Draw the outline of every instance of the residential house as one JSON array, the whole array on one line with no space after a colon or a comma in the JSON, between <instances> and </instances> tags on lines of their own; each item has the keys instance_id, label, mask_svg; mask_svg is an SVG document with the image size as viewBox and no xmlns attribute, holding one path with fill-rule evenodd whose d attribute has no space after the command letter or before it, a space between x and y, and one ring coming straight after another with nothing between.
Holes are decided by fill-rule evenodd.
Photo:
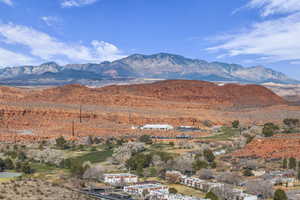
<instances>
[{"instance_id":1,"label":"residential house","mask_svg":"<svg viewBox=\"0 0 300 200\"><path fill-rule=\"evenodd\" d=\"M145 195L143 194L152 195L156 193L168 194L169 193L169 189L167 186L157 183L150 183L146 182L144 183L139 183L134 185L126 186L124 187L123 191L132 195L143 196Z\"/></svg>"},{"instance_id":2,"label":"residential house","mask_svg":"<svg viewBox=\"0 0 300 200\"><path fill-rule=\"evenodd\" d=\"M128 173L121 173L117 174L104 174L104 182L110 184L114 185L116 184L120 184L125 183L123 184L133 183L137 183L138 181L138 176Z\"/></svg>"}]
</instances>

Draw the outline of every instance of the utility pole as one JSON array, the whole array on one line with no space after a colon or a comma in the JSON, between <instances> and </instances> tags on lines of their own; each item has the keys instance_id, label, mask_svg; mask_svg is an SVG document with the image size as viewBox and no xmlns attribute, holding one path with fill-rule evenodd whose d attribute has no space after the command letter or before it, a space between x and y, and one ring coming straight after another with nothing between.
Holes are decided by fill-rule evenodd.
<instances>
[{"instance_id":1,"label":"utility pole","mask_svg":"<svg viewBox=\"0 0 300 200\"><path fill-rule=\"evenodd\" d=\"M75 129L74 125L75 123L73 119L72 124L72 135L74 138L75 134Z\"/></svg>"},{"instance_id":2,"label":"utility pole","mask_svg":"<svg viewBox=\"0 0 300 200\"><path fill-rule=\"evenodd\" d=\"M131 124L131 113L129 111L129 124Z\"/></svg>"},{"instance_id":3,"label":"utility pole","mask_svg":"<svg viewBox=\"0 0 300 200\"><path fill-rule=\"evenodd\" d=\"M82 105L80 105L80 115L79 118L81 124L82 122Z\"/></svg>"}]
</instances>

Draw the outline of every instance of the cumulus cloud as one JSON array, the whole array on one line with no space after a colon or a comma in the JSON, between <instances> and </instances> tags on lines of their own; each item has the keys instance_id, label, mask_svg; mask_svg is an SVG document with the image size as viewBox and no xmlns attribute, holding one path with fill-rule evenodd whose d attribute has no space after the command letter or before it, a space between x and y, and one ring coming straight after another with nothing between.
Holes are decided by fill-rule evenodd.
<instances>
[{"instance_id":1,"label":"cumulus cloud","mask_svg":"<svg viewBox=\"0 0 300 200\"><path fill-rule=\"evenodd\" d=\"M12 0L0 0L0 2L4 3L10 6L13 6L13 4Z\"/></svg>"},{"instance_id":2,"label":"cumulus cloud","mask_svg":"<svg viewBox=\"0 0 300 200\"><path fill-rule=\"evenodd\" d=\"M247 7L252 8L260 8L261 10L261 15L263 16L267 16L275 14L284 14L291 13L295 12L300 11L300 1L298 0L250 0L250 1L247 6Z\"/></svg>"},{"instance_id":3,"label":"cumulus cloud","mask_svg":"<svg viewBox=\"0 0 300 200\"><path fill-rule=\"evenodd\" d=\"M102 59L104 60L111 61L122 58L123 56L121 54L120 50L114 45L113 44L102 41L99 41L95 40L91 43L95 50L95 56L97 56L101 55Z\"/></svg>"},{"instance_id":4,"label":"cumulus cloud","mask_svg":"<svg viewBox=\"0 0 300 200\"><path fill-rule=\"evenodd\" d=\"M300 59L300 11L300 1L296 0L250 0L249 6L262 8L262 16L266 16L274 14L279 14L286 13L286 16L273 17L267 20L260 22L254 23L248 27L243 27L243 30L234 33L216 37L215 40L218 44L212 47L208 48L208 50L221 52L221 56L257 55L261 61L271 62L296 60Z\"/></svg>"},{"instance_id":5,"label":"cumulus cloud","mask_svg":"<svg viewBox=\"0 0 300 200\"><path fill-rule=\"evenodd\" d=\"M99 0L63 0L61 4L61 5L63 8L74 7L79 7L92 4L97 2Z\"/></svg>"},{"instance_id":6,"label":"cumulus cloud","mask_svg":"<svg viewBox=\"0 0 300 200\"><path fill-rule=\"evenodd\" d=\"M84 45L76 43L69 43L63 42L43 32L38 31L32 28L20 25L8 24L0 24L0 36L3 36L2 42L4 42L8 45L21 45L21 46L29 49L31 55L41 59L42 60L52 60L63 59L67 62L76 62L80 63L89 62L99 62L107 60L111 61L125 56L121 54L119 49L114 45L103 41L99 41L95 40L89 45Z\"/></svg>"}]
</instances>

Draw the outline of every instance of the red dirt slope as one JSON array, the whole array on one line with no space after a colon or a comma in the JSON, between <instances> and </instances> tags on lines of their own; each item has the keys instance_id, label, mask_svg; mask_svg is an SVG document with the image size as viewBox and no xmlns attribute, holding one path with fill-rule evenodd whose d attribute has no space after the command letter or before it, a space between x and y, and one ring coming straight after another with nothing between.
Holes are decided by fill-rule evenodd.
<instances>
[{"instance_id":1,"label":"red dirt slope","mask_svg":"<svg viewBox=\"0 0 300 200\"><path fill-rule=\"evenodd\" d=\"M169 101L176 102L197 103L209 105L240 106L261 106L285 104L286 101L265 87L257 85L250 85L228 84L223 86L219 86L213 83L201 81L177 80L170 80L147 84L128 85L114 86L109 86L97 89L93 89L78 85L71 85L43 90L42 92L39 91L32 95L27 96L24 100L73 103L94 104L117 105L141 105L144 103L148 104L155 101Z\"/></svg>"},{"instance_id":2,"label":"red dirt slope","mask_svg":"<svg viewBox=\"0 0 300 200\"><path fill-rule=\"evenodd\" d=\"M138 96L150 97L162 100L176 101L185 102L218 104L243 105L259 106L283 104L287 102L282 98L278 96L270 90L262 86L256 85L227 84L222 87L210 82L183 80L169 80L167 81L162 81L150 84L129 85L121 86L110 86L99 89L102 93L111 94L130 94Z\"/></svg>"},{"instance_id":3,"label":"red dirt slope","mask_svg":"<svg viewBox=\"0 0 300 200\"><path fill-rule=\"evenodd\" d=\"M281 135L275 136L271 138L267 138L257 139L248 144L246 147L233 153L232 155L238 157L250 157L273 158L285 158L294 157L298 159L300 159L299 150L300 152L300 134L290 134L286 135Z\"/></svg>"}]
</instances>

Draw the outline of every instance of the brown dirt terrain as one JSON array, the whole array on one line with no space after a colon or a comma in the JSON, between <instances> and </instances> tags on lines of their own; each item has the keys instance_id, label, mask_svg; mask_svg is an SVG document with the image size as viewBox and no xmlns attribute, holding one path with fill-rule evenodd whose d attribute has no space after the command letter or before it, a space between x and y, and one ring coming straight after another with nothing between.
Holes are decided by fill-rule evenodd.
<instances>
[{"instance_id":1,"label":"brown dirt terrain","mask_svg":"<svg viewBox=\"0 0 300 200\"><path fill-rule=\"evenodd\" d=\"M109 86L101 88L90 88L78 85L70 85L45 89L25 89L6 87L0 87L0 110L5 111L0 122L0 131L2 138L6 139L18 131L29 130L37 137L52 137L72 134L72 122L75 121L75 135L101 135L105 136L133 134L143 134L144 132L130 129L132 125L142 125L148 123L167 123L174 126L185 125L191 125L205 128L203 122L210 119L214 124L222 125L237 119L244 123L262 123L268 121L280 121L287 117L300 117L300 107L294 106L288 106L286 101L269 90L261 86L229 84L221 86L209 82L176 80L172 81L164 81L148 84L116 86ZM182 133L170 132L156 132L155 134L174 135ZM19 134L13 137L23 138L32 136ZM80 110L80 104L82 108L82 123L79 122Z\"/></svg>"}]
</instances>

